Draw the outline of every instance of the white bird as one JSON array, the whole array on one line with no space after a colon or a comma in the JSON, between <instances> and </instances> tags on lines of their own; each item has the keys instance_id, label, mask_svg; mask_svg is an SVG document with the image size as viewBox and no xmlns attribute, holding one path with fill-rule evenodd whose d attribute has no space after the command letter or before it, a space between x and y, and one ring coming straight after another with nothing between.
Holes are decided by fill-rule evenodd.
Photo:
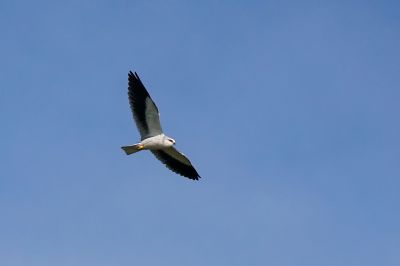
<instances>
[{"instance_id":1,"label":"white bird","mask_svg":"<svg viewBox=\"0 0 400 266\"><path fill-rule=\"evenodd\" d=\"M140 79L136 72L134 74L130 71L128 75L128 93L129 101L135 122L141 136L141 142L133 145L125 146L121 147L127 155L143 150L149 150L168 168L176 173L191 179L197 180L201 177L199 175L187 157L174 148L175 140L163 134L160 122L158 109Z\"/></svg>"}]
</instances>

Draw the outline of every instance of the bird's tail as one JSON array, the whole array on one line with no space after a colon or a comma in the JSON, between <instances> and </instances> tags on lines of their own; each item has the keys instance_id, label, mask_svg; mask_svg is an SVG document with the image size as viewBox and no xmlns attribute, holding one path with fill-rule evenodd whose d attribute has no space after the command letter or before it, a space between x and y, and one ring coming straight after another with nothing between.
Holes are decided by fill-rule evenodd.
<instances>
[{"instance_id":1,"label":"bird's tail","mask_svg":"<svg viewBox=\"0 0 400 266\"><path fill-rule=\"evenodd\" d=\"M125 152L128 155L135 153L143 149L143 145L142 145L140 143L136 144L127 146L123 146L121 147Z\"/></svg>"}]
</instances>

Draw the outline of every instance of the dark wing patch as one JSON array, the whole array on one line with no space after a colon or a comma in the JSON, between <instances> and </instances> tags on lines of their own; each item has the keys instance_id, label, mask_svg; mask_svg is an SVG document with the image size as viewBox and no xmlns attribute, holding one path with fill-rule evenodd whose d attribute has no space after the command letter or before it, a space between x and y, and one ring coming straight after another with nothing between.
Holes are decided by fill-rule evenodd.
<instances>
[{"instance_id":1,"label":"dark wing patch","mask_svg":"<svg viewBox=\"0 0 400 266\"><path fill-rule=\"evenodd\" d=\"M171 148L156 150L150 150L155 156L158 159L168 168L176 173L186 177L193 180L197 180L201 177L199 175L187 157L175 149L176 148L171 147Z\"/></svg>"},{"instance_id":2,"label":"dark wing patch","mask_svg":"<svg viewBox=\"0 0 400 266\"><path fill-rule=\"evenodd\" d=\"M162 133L161 125L160 125L158 108L157 107L151 98L148 92L144 86L136 72L134 74L130 71L128 75L128 94L130 106L133 114L134 119L141 136L142 140L146 138L158 135Z\"/></svg>"}]
</instances>

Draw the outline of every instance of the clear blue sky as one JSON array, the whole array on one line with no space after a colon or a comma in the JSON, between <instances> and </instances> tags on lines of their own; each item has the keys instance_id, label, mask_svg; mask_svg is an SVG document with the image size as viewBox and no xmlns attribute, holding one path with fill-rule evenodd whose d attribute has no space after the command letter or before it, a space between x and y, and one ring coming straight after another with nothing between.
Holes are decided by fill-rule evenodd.
<instances>
[{"instance_id":1,"label":"clear blue sky","mask_svg":"<svg viewBox=\"0 0 400 266\"><path fill-rule=\"evenodd\" d=\"M351 266L400 266L400 122L400 5L395 1L234 1L21 1L2 0L0 4L0 264L6 266L198 265ZM132 119L127 98L127 74L129 70L137 71L159 107L164 131L177 140L177 147L190 157L203 179L196 183L170 172L147 151L127 157L119 146L136 142L140 138Z\"/></svg>"}]
</instances>

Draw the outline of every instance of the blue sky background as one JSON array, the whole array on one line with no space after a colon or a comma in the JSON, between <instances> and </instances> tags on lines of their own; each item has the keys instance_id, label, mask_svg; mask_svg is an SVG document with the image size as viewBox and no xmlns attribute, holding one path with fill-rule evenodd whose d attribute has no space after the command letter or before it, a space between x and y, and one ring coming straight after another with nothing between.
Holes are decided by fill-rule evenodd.
<instances>
[{"instance_id":1,"label":"blue sky background","mask_svg":"<svg viewBox=\"0 0 400 266\"><path fill-rule=\"evenodd\" d=\"M400 18L398 1L225 1L20 1L2 0L0 4L0 162L0 264L9 266L102 265L277 265L281 266L400 265L400 124ZM177 140L177 147L190 157L203 179L195 183L172 173L147 152L126 156L119 146L137 142L139 136L132 120L127 98L127 74L129 70L137 71L159 107L164 131Z\"/></svg>"}]
</instances>

